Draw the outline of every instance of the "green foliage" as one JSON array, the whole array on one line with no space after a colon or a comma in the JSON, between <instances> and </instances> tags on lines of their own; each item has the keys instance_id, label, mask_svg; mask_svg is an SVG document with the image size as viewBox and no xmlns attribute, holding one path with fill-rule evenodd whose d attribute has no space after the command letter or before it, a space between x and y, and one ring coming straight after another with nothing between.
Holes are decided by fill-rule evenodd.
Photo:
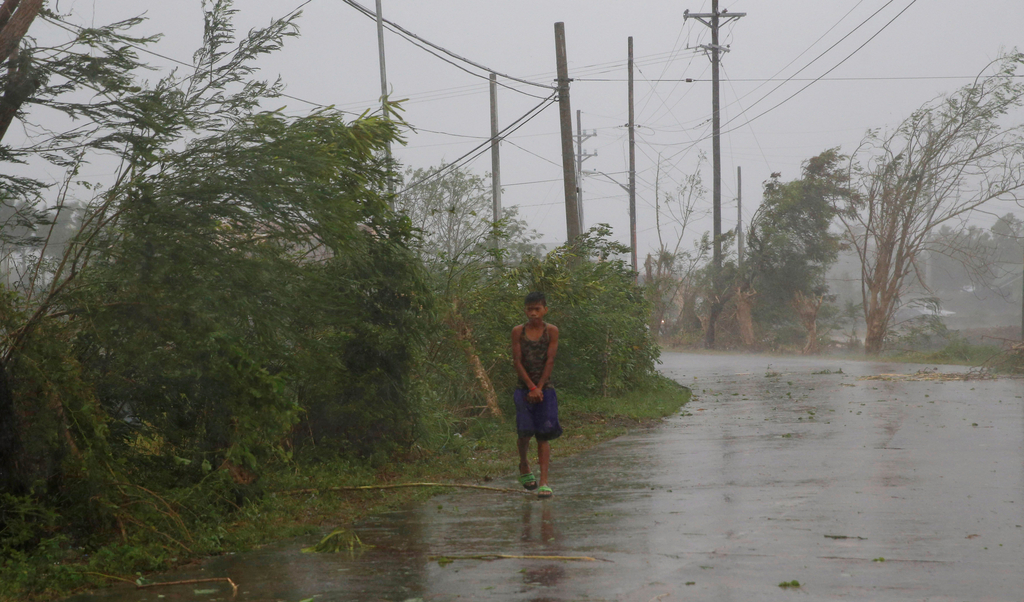
<instances>
[{"instance_id":1,"label":"green foliage","mask_svg":"<svg viewBox=\"0 0 1024 602\"><path fill-rule=\"evenodd\" d=\"M827 270L837 259L839 250L839 235L829 231L839 200L849 197L848 178L839 165L842 158L836 149L831 149L805 162L801 179L782 183L777 173L764 186L764 199L750 225L747 243L748 250L741 279L743 285L757 291L754 319L764 332L776 342L790 342L799 337L801 329L792 306L794 295L819 296L828 292L823 278Z\"/></svg>"},{"instance_id":2,"label":"green foliage","mask_svg":"<svg viewBox=\"0 0 1024 602\"><path fill-rule=\"evenodd\" d=\"M295 30L292 20L277 21L234 42L229 1L210 5L203 47L196 53L194 74L171 73L150 86L137 80L134 53L112 31L81 32L80 45L104 38L97 50L120 70L106 78L104 110L68 105L61 96L75 88L41 88L35 105L57 107L86 120L74 154L44 149L44 158L67 169L62 186L7 177L2 218L4 254L18 275L0 297L0 561L1 581L27 590L74 585L52 561L75 560L72 549L97 549L117 537L125 546L92 556L90 563L102 573L104 561L124 569L151 570L222 545L218 523L262 494L261 474L290 459L295 446L314 442L337 453L366 456L412 443L418 409L408 374L419 355L431 300L422 269L412 253L412 224L388 207L386 145L398 141L398 123L369 114L350 122L331 108L295 118L260 108L280 93L280 84L254 81L252 59L277 49ZM114 152L122 166L111 183L80 182L78 163L106 151ZM32 158L31 150L5 148L4 160ZM74 207L74 220L59 220L61 207Z\"/></svg>"},{"instance_id":3,"label":"green foliage","mask_svg":"<svg viewBox=\"0 0 1024 602\"><path fill-rule=\"evenodd\" d=\"M890 334L891 348L890 352L904 359L913 361L980 366L997 357L1000 353L1000 349L993 345L973 343L957 331L949 329L937 315L923 315L906 321ZM938 306L933 303L932 307Z\"/></svg>"}]
</instances>

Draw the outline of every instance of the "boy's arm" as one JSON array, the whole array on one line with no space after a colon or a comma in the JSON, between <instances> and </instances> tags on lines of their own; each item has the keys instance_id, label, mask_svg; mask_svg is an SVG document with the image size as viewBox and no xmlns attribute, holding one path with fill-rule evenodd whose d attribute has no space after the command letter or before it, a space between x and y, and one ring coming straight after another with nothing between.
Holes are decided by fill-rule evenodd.
<instances>
[{"instance_id":1,"label":"boy's arm","mask_svg":"<svg viewBox=\"0 0 1024 602\"><path fill-rule=\"evenodd\" d=\"M559 332L557 326L548 324L549 334L549 344L547 352L547 358L542 375L537 387L542 388L548 383L553 369L554 360L557 353Z\"/></svg>"},{"instance_id":2,"label":"boy's arm","mask_svg":"<svg viewBox=\"0 0 1024 602\"><path fill-rule=\"evenodd\" d=\"M536 386L531 380L524 367L521 361L521 334L523 329L523 325L517 325L512 332L512 351L514 366L518 375L528 387L532 391Z\"/></svg>"}]
</instances>

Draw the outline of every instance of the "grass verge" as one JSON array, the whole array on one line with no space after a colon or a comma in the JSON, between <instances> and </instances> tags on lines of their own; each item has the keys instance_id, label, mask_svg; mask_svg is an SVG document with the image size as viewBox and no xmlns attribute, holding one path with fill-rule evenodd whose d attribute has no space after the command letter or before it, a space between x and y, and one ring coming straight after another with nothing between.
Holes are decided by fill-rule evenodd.
<instances>
[{"instance_id":1,"label":"grass verge","mask_svg":"<svg viewBox=\"0 0 1024 602\"><path fill-rule=\"evenodd\" d=\"M299 461L266 474L261 481L264 495L241 505L226 522L207 520L202 531L193 531L188 550L148 547L113 542L93 550L69 550L58 545L44 546L32 554L5 554L0 563L0 602L52 600L119 581L133 582L139 577L201 561L203 556L244 552L283 539L321 534L374 514L392 510L443 491L436 488L418 488L294 494L278 493L290 490L422 482L461 483L516 487L517 458L514 416L486 417L466 422L460 432L453 432L427 447L420 446L375 465L338 460L310 463ZM567 457L633 430L653 426L689 401L690 390L661 376L647 388L616 397L589 397L560 393L560 418L566 433L552 445L557 457Z\"/></svg>"}]
</instances>

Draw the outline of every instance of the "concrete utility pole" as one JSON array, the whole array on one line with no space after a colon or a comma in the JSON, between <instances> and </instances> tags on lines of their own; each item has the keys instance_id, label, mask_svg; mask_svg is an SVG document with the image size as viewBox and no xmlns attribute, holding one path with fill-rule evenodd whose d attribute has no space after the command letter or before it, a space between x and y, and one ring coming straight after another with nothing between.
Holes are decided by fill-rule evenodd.
<instances>
[{"instance_id":1,"label":"concrete utility pole","mask_svg":"<svg viewBox=\"0 0 1024 602\"><path fill-rule=\"evenodd\" d=\"M489 77L490 95L491 152L492 174L492 199L493 221L498 222L501 218L501 201L500 168L497 105L497 92L496 73L491 73Z\"/></svg>"},{"instance_id":2,"label":"concrete utility pole","mask_svg":"<svg viewBox=\"0 0 1024 602\"><path fill-rule=\"evenodd\" d=\"M580 235L580 221L577 208L577 188L571 117L572 117L569 95L569 82L565 39L564 22L554 23L556 54L557 76L557 86L559 102L559 114L562 149L564 189L566 212L567 240L571 243Z\"/></svg>"},{"instance_id":3,"label":"concrete utility pole","mask_svg":"<svg viewBox=\"0 0 1024 602\"><path fill-rule=\"evenodd\" d=\"M382 0L376 0L376 19L378 39L379 61L381 89L382 116L388 118L387 100L388 93L385 58L384 33L382 11ZM390 143L386 145L386 155L389 166L392 158ZM394 183L393 178L388 177L388 190L393 196L394 190ZM389 200L393 209L394 206L394 199Z\"/></svg>"},{"instance_id":4,"label":"concrete utility pole","mask_svg":"<svg viewBox=\"0 0 1024 602\"><path fill-rule=\"evenodd\" d=\"M745 249L744 244L742 205L742 184L741 167L737 165L737 222L736 229L737 239L738 261L739 266L742 266Z\"/></svg>"},{"instance_id":5,"label":"concrete utility pole","mask_svg":"<svg viewBox=\"0 0 1024 602\"><path fill-rule=\"evenodd\" d=\"M576 146L576 160L577 198L579 225L580 233L586 231L583 205L582 180L583 175L582 164L585 159L592 157L597 156L597 152L591 153L587 153L583 151L582 143L592 137L596 136L596 129L590 134L586 134L582 128L581 121L581 111L577 109L576 114L577 123Z\"/></svg>"},{"instance_id":6,"label":"concrete utility pole","mask_svg":"<svg viewBox=\"0 0 1024 602\"><path fill-rule=\"evenodd\" d=\"M633 36L628 36L628 130L629 152L629 202L630 224L631 258L631 265L635 278L638 273L637 250L636 215L635 157L635 141L633 69Z\"/></svg>"},{"instance_id":7,"label":"concrete utility pole","mask_svg":"<svg viewBox=\"0 0 1024 602\"><path fill-rule=\"evenodd\" d=\"M690 13L689 10L684 11L684 21L689 18L694 18L710 28L712 35L711 45L701 45L709 55L712 63L712 94L713 162L713 242L714 287L716 295L721 292L720 277L722 262L721 235L721 164L720 131L719 68L720 52L727 52L728 48L719 45L719 30L721 25L731 20L743 17L746 13L729 13L718 10L719 0L712 0L712 13ZM720 303L714 302L705 337L705 347L714 348L715 332L715 322L721 309Z\"/></svg>"}]
</instances>

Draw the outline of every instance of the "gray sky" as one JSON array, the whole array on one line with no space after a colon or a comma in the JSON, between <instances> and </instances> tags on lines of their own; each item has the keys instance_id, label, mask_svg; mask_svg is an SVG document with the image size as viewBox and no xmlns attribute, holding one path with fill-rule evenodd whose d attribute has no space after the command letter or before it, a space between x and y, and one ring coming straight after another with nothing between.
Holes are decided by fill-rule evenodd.
<instances>
[{"instance_id":1,"label":"gray sky","mask_svg":"<svg viewBox=\"0 0 1024 602\"><path fill-rule=\"evenodd\" d=\"M721 42L732 47L722 60L723 230L735 227L736 166L743 167L744 216L748 221L760 199L761 183L774 171L787 180L798 177L801 162L831 146L851 151L867 129L893 126L921 104L965 84L1003 51L1024 45L1024 3L1019 0L977 0L968 4L951 0L721 0L720 8L748 15L723 27ZM627 183L627 36L634 36L639 249L641 256L656 243L654 208L655 165L662 156L661 190L671 190L695 169L699 150L707 153L704 183L710 188L711 63L696 46L711 42L708 28L692 19L684 22L682 11L709 12L711 0L568 0L564 1L382 0L385 17L428 40L496 71L543 84L553 83L555 67L553 23L565 22L573 111L582 110L583 129L598 131L583 147L598 154L583 165ZM291 96L357 113L378 106L379 85L375 23L340 0L236 0L237 26L243 32L302 6L301 37L290 41L282 52L261 62L264 77L282 76ZM432 56L390 32L386 36L387 70L393 98L407 99L405 118L419 129L395 155L409 167L426 167L457 159L489 136L488 83ZM550 242L564 241L565 229L557 107L552 106L518 130L502 144L503 205L520 205L522 216ZM158 52L188 62L203 32L199 0L61 0L57 7L83 26L146 13L145 32L166 34ZM628 203L623 189L602 177L590 176L583 180L586 223L611 222L620 241L628 241ZM538 104L539 99L503 87L499 92L499 121L503 128ZM468 166L479 175L491 169L487 152ZM286 98L288 112L306 112L312 105ZM545 96L542 88L506 82L521 92ZM700 231L710 229L710 218L696 225ZM372 10L374 0L357 0ZM810 82L835 67L822 81ZM170 65L152 56L153 65Z\"/></svg>"}]
</instances>

